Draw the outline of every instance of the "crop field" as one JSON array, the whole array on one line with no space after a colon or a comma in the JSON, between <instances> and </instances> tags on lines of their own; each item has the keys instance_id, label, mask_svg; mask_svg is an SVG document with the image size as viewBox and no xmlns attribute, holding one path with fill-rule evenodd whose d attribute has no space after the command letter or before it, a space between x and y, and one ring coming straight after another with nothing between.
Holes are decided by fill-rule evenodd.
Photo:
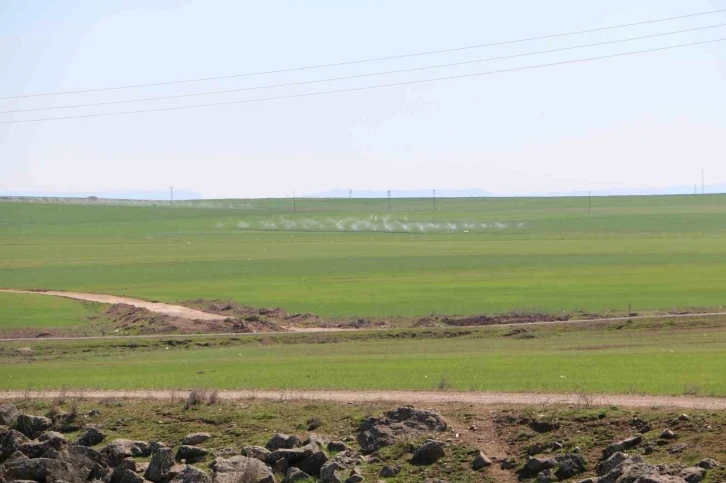
<instances>
[{"instance_id":1,"label":"crop field","mask_svg":"<svg viewBox=\"0 0 726 483\"><path fill-rule=\"evenodd\" d=\"M688 310L721 311L726 297L726 195L627 198L593 198L590 213L587 198L438 200L434 213L432 200L392 199L390 212L387 200L295 200L271 200L207 201L179 205L0 202L0 288L72 290L129 296L172 303L192 299L227 299L258 307L280 307L290 312L312 312L324 318L413 318L435 314L488 314L518 312L588 312L610 315ZM117 389L189 388L408 389L412 390L545 391L709 395L726 396L726 316L698 318L601 322L583 326L537 325L518 333L507 327L402 329L321 334L262 334L186 339L38 340L0 343L0 389L98 388ZM40 295L0 293L0 329L78 326L96 319L103 306Z\"/></svg>"},{"instance_id":2,"label":"crop field","mask_svg":"<svg viewBox=\"0 0 726 483\"><path fill-rule=\"evenodd\" d=\"M386 200L330 200L298 199L294 214L292 200L254 200L197 202L198 207L126 206L0 202L0 286L7 288L42 288L109 293L170 302L198 298L227 298L255 306L279 306L291 312L313 312L325 317L375 317L537 311L616 311L705 307L722 306L726 284L726 195L594 198L590 214L587 198L503 199L441 199L433 210L431 199L392 199L390 213Z\"/></svg>"}]
</instances>

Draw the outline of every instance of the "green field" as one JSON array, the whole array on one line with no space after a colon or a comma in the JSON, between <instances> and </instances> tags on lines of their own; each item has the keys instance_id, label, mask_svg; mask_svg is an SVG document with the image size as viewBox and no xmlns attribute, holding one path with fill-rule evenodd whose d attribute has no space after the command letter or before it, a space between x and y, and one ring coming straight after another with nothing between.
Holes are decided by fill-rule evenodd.
<instances>
[{"instance_id":1,"label":"green field","mask_svg":"<svg viewBox=\"0 0 726 483\"><path fill-rule=\"evenodd\" d=\"M88 324L87 317L97 313L97 304L82 303L68 299L36 295L0 293L0 329L45 328L58 328Z\"/></svg>"},{"instance_id":2,"label":"green field","mask_svg":"<svg viewBox=\"0 0 726 483\"><path fill-rule=\"evenodd\" d=\"M531 327L526 338L505 336L512 328L491 327L468 329L416 329L340 334L291 334L242 336L235 338L173 339L101 341L48 341L5 343L0 355L0 389L86 388L129 389L212 387L216 388L395 389L430 390L546 391L673 394L726 395L726 326L723 319L705 318L696 321L676 320L597 323L592 326L570 326L554 325ZM22 346L31 348L32 354L15 351Z\"/></svg>"},{"instance_id":3,"label":"green field","mask_svg":"<svg viewBox=\"0 0 726 483\"><path fill-rule=\"evenodd\" d=\"M430 200L393 199L389 213L386 200L297 200L297 213L293 213L291 200L200 201L191 207L147 206L118 206L0 202L0 286L8 288L42 288L102 292L171 302L196 298L229 298L248 305L277 306L296 312L312 312L328 317L485 313L519 310L564 311L625 311L630 303L635 311L681 307L720 307L726 300L726 195L593 198L591 214L584 198L502 199L439 199L435 213Z\"/></svg>"}]
</instances>

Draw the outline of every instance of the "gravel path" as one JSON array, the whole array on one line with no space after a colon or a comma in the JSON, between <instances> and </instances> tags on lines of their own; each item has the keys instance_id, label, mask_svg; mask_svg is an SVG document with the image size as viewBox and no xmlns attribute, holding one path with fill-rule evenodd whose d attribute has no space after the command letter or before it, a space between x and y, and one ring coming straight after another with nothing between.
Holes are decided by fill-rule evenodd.
<instances>
[{"instance_id":1,"label":"gravel path","mask_svg":"<svg viewBox=\"0 0 726 483\"><path fill-rule=\"evenodd\" d=\"M686 409L726 410L726 398L714 397L631 395L519 393L467 392L402 391L302 390L223 390L218 393L220 398L228 400L260 399L281 400L317 400L334 401L343 403L382 402L419 404L460 403L487 405L567 405L590 406L614 406L634 408L658 407ZM97 399L112 398L133 398L169 399L186 397L188 390L99 390L77 391L0 391L0 399L43 398L55 398L62 394L67 397L80 397Z\"/></svg>"}]
</instances>

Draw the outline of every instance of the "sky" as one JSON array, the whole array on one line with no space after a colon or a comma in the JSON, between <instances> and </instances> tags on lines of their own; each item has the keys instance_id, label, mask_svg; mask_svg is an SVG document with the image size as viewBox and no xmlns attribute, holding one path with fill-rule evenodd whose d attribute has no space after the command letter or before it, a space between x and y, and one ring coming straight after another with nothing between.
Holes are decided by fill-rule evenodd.
<instances>
[{"instance_id":1,"label":"sky","mask_svg":"<svg viewBox=\"0 0 726 483\"><path fill-rule=\"evenodd\" d=\"M503 195L700 185L703 169L707 187L726 183L726 41L602 60L399 86L190 109L50 121L5 124L1 122L149 109L287 96L494 71L726 38L726 26L642 40L456 66L346 80L158 101L0 114L0 194L7 193L81 194L166 191L169 186L209 198L279 197L338 189L369 190L475 189ZM0 4L0 97L122 86L251 73L447 49L619 25L726 8L726 0L611 0L605 3L564 0L337 1L111 0L67 0L49 1L3 0ZM716 14L558 38L327 68L140 88L0 100L0 112L266 86L501 57L726 23L726 11Z\"/></svg>"}]
</instances>

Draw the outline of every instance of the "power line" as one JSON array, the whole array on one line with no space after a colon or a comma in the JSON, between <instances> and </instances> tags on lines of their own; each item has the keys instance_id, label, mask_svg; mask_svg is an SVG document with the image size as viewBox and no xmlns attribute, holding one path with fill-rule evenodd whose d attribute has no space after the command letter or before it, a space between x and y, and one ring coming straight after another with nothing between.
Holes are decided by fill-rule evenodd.
<instances>
[{"instance_id":1,"label":"power line","mask_svg":"<svg viewBox=\"0 0 726 483\"><path fill-rule=\"evenodd\" d=\"M110 87L73 90L44 93L0 97L3 100L58 95L62 95L149 87L235 78L317 69L397 59L429 55L504 45L576 35L663 22L714 14L726 11L726 8L709 11L638 22L555 34L482 44L460 47L381 57L341 62L265 71L181 80Z\"/></svg>"},{"instance_id":2,"label":"power line","mask_svg":"<svg viewBox=\"0 0 726 483\"><path fill-rule=\"evenodd\" d=\"M50 110L91 107L163 100L224 94L255 90L306 85L325 82L330 82L410 72L479 63L567 51L572 50L641 40L722 27L726 26L726 22L719 24L636 37L573 46L539 51L458 62L411 68L353 75L297 82L278 84L213 91L166 96L152 97L115 101L110 101L71 105L1 111L0 114L4 114Z\"/></svg>"},{"instance_id":3,"label":"power line","mask_svg":"<svg viewBox=\"0 0 726 483\"><path fill-rule=\"evenodd\" d=\"M725 41L726 37L717 39L636 51L550 63L492 71L434 78L377 85L298 94L212 103L128 111L68 116L48 118L6 121L0 121L0 124L10 124L88 118L178 110L267 101L309 97L340 93L369 90L381 88L419 84L449 80L528 70L600 60L633 55L668 50L677 48L701 45Z\"/></svg>"}]
</instances>

